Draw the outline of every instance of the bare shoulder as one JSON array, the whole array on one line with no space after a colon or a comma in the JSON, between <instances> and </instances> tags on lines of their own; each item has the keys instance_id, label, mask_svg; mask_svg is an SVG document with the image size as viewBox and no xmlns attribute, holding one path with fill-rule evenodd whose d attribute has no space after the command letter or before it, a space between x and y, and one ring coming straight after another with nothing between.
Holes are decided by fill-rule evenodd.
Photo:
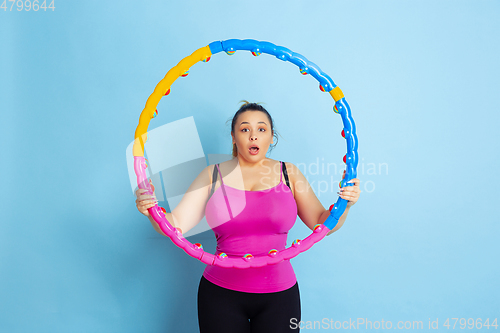
<instances>
[{"instance_id":1,"label":"bare shoulder","mask_svg":"<svg viewBox=\"0 0 500 333\"><path fill-rule=\"evenodd\" d=\"M238 159L233 157L232 159L220 163L216 163L219 165L219 169L223 175L227 175L227 174L231 173L231 171L235 169L235 168L238 164ZM215 167L215 164L210 166L211 168L212 173Z\"/></svg>"},{"instance_id":2,"label":"bare shoulder","mask_svg":"<svg viewBox=\"0 0 500 333\"><path fill-rule=\"evenodd\" d=\"M224 176L230 173L234 168L237 163L234 162L234 159L231 160L228 160L220 163L216 163L211 165L208 165L206 168L209 175L210 185L214 180L214 174L218 172L218 169L223 176ZM217 171L217 165L219 166Z\"/></svg>"},{"instance_id":3,"label":"bare shoulder","mask_svg":"<svg viewBox=\"0 0 500 333\"><path fill-rule=\"evenodd\" d=\"M287 173L288 174L290 178L292 178L296 179L297 175L302 175L301 171L300 170L296 165L291 162L284 162L286 167Z\"/></svg>"},{"instance_id":4,"label":"bare shoulder","mask_svg":"<svg viewBox=\"0 0 500 333\"><path fill-rule=\"evenodd\" d=\"M305 184L309 184L306 178L299 168L294 164L290 162L285 162L285 163L290 181L294 184L295 189L298 189Z\"/></svg>"},{"instance_id":5,"label":"bare shoulder","mask_svg":"<svg viewBox=\"0 0 500 333\"><path fill-rule=\"evenodd\" d=\"M272 167L270 168L277 168L274 170L278 171L280 164L281 161L272 159L271 158L267 158L266 163L264 164L266 168Z\"/></svg>"}]
</instances>

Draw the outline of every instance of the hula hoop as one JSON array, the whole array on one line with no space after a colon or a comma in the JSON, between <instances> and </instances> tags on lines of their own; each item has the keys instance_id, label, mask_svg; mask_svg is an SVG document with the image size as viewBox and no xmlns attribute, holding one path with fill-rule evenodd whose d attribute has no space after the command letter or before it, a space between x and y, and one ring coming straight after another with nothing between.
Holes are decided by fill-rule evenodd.
<instances>
[{"instance_id":1,"label":"hula hoop","mask_svg":"<svg viewBox=\"0 0 500 333\"><path fill-rule=\"evenodd\" d=\"M146 173L147 163L144 157L144 144L147 139L147 130L150 120L158 114L156 107L162 97L170 94L170 87L177 78L187 76L192 65L200 61L208 62L212 55L223 51L229 55L233 55L238 50L244 50L249 51L255 56L265 53L274 56L283 61L288 61L299 67L301 74L305 75L309 74L319 81L321 91L330 93L335 102L332 110L341 116L344 127L341 134L345 138L347 145L347 152L343 159L346 166L346 173L343 180L339 182L339 187L352 186L348 181L356 177L357 172L358 158L357 148L358 144L355 127L350 108L341 90L326 73L322 72L318 66L309 61L305 57L286 48L262 41L230 39L225 41L216 41L195 51L169 70L165 77L158 83L153 92L149 97L139 119L139 123L136 129L133 150L135 171L139 188L148 190L145 194L153 194ZM315 243L324 238L326 234L336 226L347 205L347 200L339 197L336 203L330 206L330 214L323 224L317 224L311 235L302 240L296 239L291 246L281 251L272 248L266 256L255 256L248 254L240 258L228 257L224 252L216 255L205 252L199 243L193 244L184 238L181 232L174 228L166 218L164 208L157 205L147 209L160 228L172 241L189 255L206 264L229 268L241 268L260 267L278 263L284 260L288 260L307 250Z\"/></svg>"}]
</instances>

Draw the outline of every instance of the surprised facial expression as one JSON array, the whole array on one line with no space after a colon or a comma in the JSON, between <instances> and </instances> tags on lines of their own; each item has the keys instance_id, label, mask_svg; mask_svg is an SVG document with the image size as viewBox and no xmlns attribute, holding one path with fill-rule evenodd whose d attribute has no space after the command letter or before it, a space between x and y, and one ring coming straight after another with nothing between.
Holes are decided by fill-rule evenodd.
<instances>
[{"instance_id":1,"label":"surprised facial expression","mask_svg":"<svg viewBox=\"0 0 500 333\"><path fill-rule=\"evenodd\" d=\"M273 134L271 130L271 126L270 121L265 113L261 111L248 110L239 115L235 123L234 130L231 134L233 139L233 144L236 143L237 149L239 154L246 159L256 161L264 158L270 146L273 142Z\"/></svg>"}]
</instances>

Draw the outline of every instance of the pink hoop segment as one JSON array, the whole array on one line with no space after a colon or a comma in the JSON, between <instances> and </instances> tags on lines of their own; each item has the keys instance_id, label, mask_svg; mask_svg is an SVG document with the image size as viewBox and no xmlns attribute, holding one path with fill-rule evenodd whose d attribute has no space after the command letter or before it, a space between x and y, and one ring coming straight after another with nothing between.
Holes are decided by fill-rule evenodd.
<instances>
[{"instance_id":1,"label":"pink hoop segment","mask_svg":"<svg viewBox=\"0 0 500 333\"><path fill-rule=\"evenodd\" d=\"M276 264L284 260L288 260L307 250L317 242L324 238L330 229L323 224L319 224L314 227L313 233L303 240L297 240L288 248L282 251L272 249L267 256L255 256L249 255L239 258L235 258L229 257L223 253L216 255L205 252L199 244L193 244L186 239L177 229L172 226L159 206L156 205L148 209L152 217L158 224L161 230L172 240L174 244L181 248L189 255L199 260L205 264L228 268L239 268L262 267L268 265ZM146 169L145 158L142 156L134 156L134 166L137 178L139 188L149 190L144 194L153 194L152 189L146 175Z\"/></svg>"}]
</instances>

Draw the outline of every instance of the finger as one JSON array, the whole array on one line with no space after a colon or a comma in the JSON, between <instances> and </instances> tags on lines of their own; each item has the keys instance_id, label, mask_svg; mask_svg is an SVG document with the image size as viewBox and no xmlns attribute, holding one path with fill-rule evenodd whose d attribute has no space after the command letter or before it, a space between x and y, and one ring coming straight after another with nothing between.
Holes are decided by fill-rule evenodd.
<instances>
[{"instance_id":1,"label":"finger","mask_svg":"<svg viewBox=\"0 0 500 333\"><path fill-rule=\"evenodd\" d=\"M348 192L355 191L358 189L360 188L355 186L356 185L351 186L347 185L345 186L340 188L340 190L345 191L350 191Z\"/></svg>"},{"instance_id":2,"label":"finger","mask_svg":"<svg viewBox=\"0 0 500 333\"><path fill-rule=\"evenodd\" d=\"M140 189L136 191L136 197L139 198L141 198L139 197L146 195L144 194L150 191L147 189Z\"/></svg>"},{"instance_id":3,"label":"finger","mask_svg":"<svg viewBox=\"0 0 500 333\"><path fill-rule=\"evenodd\" d=\"M340 189L341 193L344 193L350 195L359 195L360 193L359 187L345 187Z\"/></svg>"},{"instance_id":4,"label":"finger","mask_svg":"<svg viewBox=\"0 0 500 333\"><path fill-rule=\"evenodd\" d=\"M145 200L147 201L143 201L141 204L142 206L146 206L153 205L157 204L159 202L156 200Z\"/></svg>"},{"instance_id":5,"label":"finger","mask_svg":"<svg viewBox=\"0 0 500 333\"><path fill-rule=\"evenodd\" d=\"M343 198L351 202L358 202L356 201L360 198L358 196L354 195L347 195L344 197Z\"/></svg>"},{"instance_id":6,"label":"finger","mask_svg":"<svg viewBox=\"0 0 500 333\"><path fill-rule=\"evenodd\" d=\"M148 194L144 194L144 195L139 196L138 200L140 201L151 200L156 200L157 202L157 199L155 195L154 194L152 195Z\"/></svg>"},{"instance_id":7,"label":"finger","mask_svg":"<svg viewBox=\"0 0 500 333\"><path fill-rule=\"evenodd\" d=\"M345 192L340 192L340 196L343 198L347 198L353 196L349 193L344 191Z\"/></svg>"},{"instance_id":8,"label":"finger","mask_svg":"<svg viewBox=\"0 0 500 333\"><path fill-rule=\"evenodd\" d=\"M156 205L151 204L153 205L149 205L142 207L141 211L144 213L149 211L147 210L151 208L152 208Z\"/></svg>"},{"instance_id":9,"label":"finger","mask_svg":"<svg viewBox=\"0 0 500 333\"><path fill-rule=\"evenodd\" d=\"M345 195L355 198L353 197L359 197L359 193L353 192L346 192Z\"/></svg>"},{"instance_id":10,"label":"finger","mask_svg":"<svg viewBox=\"0 0 500 333\"><path fill-rule=\"evenodd\" d=\"M359 186L359 185L361 181L357 178L354 178L347 182L348 183L354 183L354 186Z\"/></svg>"},{"instance_id":11,"label":"finger","mask_svg":"<svg viewBox=\"0 0 500 333\"><path fill-rule=\"evenodd\" d=\"M338 192L339 196L343 199L348 200L350 199L350 195L340 192Z\"/></svg>"},{"instance_id":12,"label":"finger","mask_svg":"<svg viewBox=\"0 0 500 333\"><path fill-rule=\"evenodd\" d=\"M354 196L350 195L341 195L341 198L346 200L354 202L357 199Z\"/></svg>"},{"instance_id":13,"label":"finger","mask_svg":"<svg viewBox=\"0 0 500 333\"><path fill-rule=\"evenodd\" d=\"M155 195L154 191L151 191L147 189L141 189L141 194L137 197L139 198L147 196L155 196ZM139 192L139 191L140 190L136 191Z\"/></svg>"},{"instance_id":14,"label":"finger","mask_svg":"<svg viewBox=\"0 0 500 333\"><path fill-rule=\"evenodd\" d=\"M361 192L359 187L357 186L345 186L347 187L342 187L340 190L347 193L354 194L359 194Z\"/></svg>"},{"instance_id":15,"label":"finger","mask_svg":"<svg viewBox=\"0 0 500 333\"><path fill-rule=\"evenodd\" d=\"M147 205L141 206L140 210L139 208L140 211L145 212L149 209L155 206L154 204L151 204Z\"/></svg>"}]
</instances>

